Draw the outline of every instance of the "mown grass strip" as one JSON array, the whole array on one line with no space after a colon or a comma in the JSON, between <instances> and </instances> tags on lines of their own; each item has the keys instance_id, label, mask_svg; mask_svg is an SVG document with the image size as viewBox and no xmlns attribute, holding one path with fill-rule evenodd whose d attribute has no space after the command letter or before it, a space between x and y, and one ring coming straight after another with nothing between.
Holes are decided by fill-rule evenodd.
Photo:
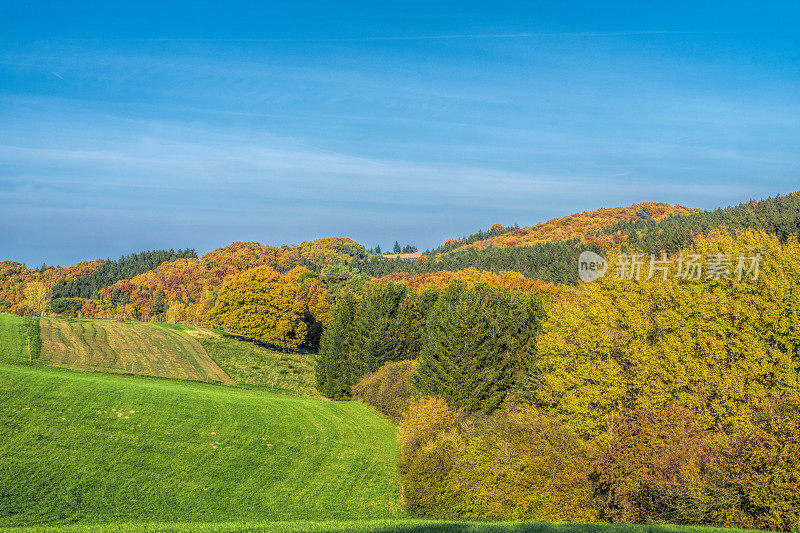
<instances>
[{"instance_id":1,"label":"mown grass strip","mask_svg":"<svg viewBox=\"0 0 800 533\"><path fill-rule=\"evenodd\" d=\"M122 373L132 373L190 380L232 382L221 368L210 358L201 344L180 329L170 329L145 323L133 323L99 319L79 319L43 318L36 348L40 362L70 368Z\"/></svg>"},{"instance_id":2,"label":"mown grass strip","mask_svg":"<svg viewBox=\"0 0 800 533\"><path fill-rule=\"evenodd\" d=\"M28 343L28 349L29 361L35 360L40 357L42 344L39 318L35 317L27 317L25 320L25 325Z\"/></svg>"}]
</instances>

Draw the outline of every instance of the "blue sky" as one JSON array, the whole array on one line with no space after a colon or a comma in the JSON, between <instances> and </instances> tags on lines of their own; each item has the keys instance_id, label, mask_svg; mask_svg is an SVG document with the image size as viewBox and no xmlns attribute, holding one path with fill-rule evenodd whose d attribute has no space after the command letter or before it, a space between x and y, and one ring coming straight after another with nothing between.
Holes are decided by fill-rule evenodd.
<instances>
[{"instance_id":1,"label":"blue sky","mask_svg":"<svg viewBox=\"0 0 800 533\"><path fill-rule=\"evenodd\" d=\"M145 249L194 247L202 253L239 239L270 244L293 243L325 236L350 236L368 247L409 241L424 249L495 223L527 225L577 211L651 200L711 208L800 189L800 2L319 2L5 2L0 3L0 256L35 266L119 255Z\"/></svg>"}]
</instances>

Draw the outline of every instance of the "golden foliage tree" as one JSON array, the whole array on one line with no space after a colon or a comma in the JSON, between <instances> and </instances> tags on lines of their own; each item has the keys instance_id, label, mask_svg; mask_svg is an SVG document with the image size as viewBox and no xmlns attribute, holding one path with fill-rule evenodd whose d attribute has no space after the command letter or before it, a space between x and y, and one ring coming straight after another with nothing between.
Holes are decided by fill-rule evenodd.
<instances>
[{"instance_id":1,"label":"golden foliage tree","mask_svg":"<svg viewBox=\"0 0 800 533\"><path fill-rule=\"evenodd\" d=\"M316 278L303 276L309 271L302 267L297 267L285 275L274 270L266 264L245 272L231 279L222 286L209 317L210 321L231 332L253 338L288 349L295 349L306 343L310 325L316 324L317 316L324 316L327 311L324 289Z\"/></svg>"},{"instance_id":2,"label":"golden foliage tree","mask_svg":"<svg viewBox=\"0 0 800 533\"><path fill-rule=\"evenodd\" d=\"M553 418L525 405L508 403L488 417L455 412L441 399L426 397L412 405L400 426L401 457L399 467L405 501L410 512L436 518L498 520L593 521L597 515L592 506L592 493L588 478L590 470L589 450L580 439Z\"/></svg>"},{"instance_id":3,"label":"golden foliage tree","mask_svg":"<svg viewBox=\"0 0 800 533\"><path fill-rule=\"evenodd\" d=\"M718 231L698 239L695 248L687 253L763 256L759 278L690 281L673 278L636 281L616 279L612 272L600 281L582 285L553 300L539 340L537 371L531 375L533 397L585 436L594 436L605 430L608 417L624 409L655 408L670 403L699 413L707 427L723 427L746 415L749 405L756 399L777 397L786 391L799 389L800 344L797 281L800 277L800 246L794 239L782 246L778 238L750 230L734 234Z\"/></svg>"},{"instance_id":4,"label":"golden foliage tree","mask_svg":"<svg viewBox=\"0 0 800 533\"><path fill-rule=\"evenodd\" d=\"M30 282L25 285L24 293L25 297L24 304L34 315L43 316L49 310L51 297L50 288L49 284L42 282Z\"/></svg>"}]
</instances>

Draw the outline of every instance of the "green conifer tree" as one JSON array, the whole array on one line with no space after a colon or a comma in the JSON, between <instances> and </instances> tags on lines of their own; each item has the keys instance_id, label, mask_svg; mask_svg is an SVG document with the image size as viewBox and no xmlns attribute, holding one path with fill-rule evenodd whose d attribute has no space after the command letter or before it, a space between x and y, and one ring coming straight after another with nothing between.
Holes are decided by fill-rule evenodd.
<instances>
[{"instance_id":1,"label":"green conifer tree","mask_svg":"<svg viewBox=\"0 0 800 533\"><path fill-rule=\"evenodd\" d=\"M356 300L352 293L345 293L339 300L334 311L333 320L326 330L321 340L321 346L316 363L315 374L317 389L321 394L333 399L343 399L349 396L352 383L352 375L350 358L354 348L354 337L352 328L356 315Z\"/></svg>"},{"instance_id":2,"label":"green conifer tree","mask_svg":"<svg viewBox=\"0 0 800 533\"><path fill-rule=\"evenodd\" d=\"M469 412L490 412L498 407L535 354L535 341L542 318L541 304L537 295L518 293L484 285L470 286L461 282L454 282L446 289L433 306L428 318L426 336L419 367L414 380L415 386L424 394L441 397L453 408L463 408Z\"/></svg>"}]
</instances>

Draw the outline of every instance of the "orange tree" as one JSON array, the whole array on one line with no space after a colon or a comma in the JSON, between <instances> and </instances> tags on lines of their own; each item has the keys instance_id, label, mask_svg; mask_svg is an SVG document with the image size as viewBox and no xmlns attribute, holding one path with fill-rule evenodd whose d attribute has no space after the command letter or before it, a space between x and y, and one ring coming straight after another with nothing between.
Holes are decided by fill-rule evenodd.
<instances>
[{"instance_id":1,"label":"orange tree","mask_svg":"<svg viewBox=\"0 0 800 533\"><path fill-rule=\"evenodd\" d=\"M303 275L307 270L299 266L286 274L281 274L266 264L247 271L227 281L221 289L209 317L211 322L231 332L253 338L285 348L292 349L307 345L309 329L326 311L324 288L317 284L317 280L312 277L304 287Z\"/></svg>"},{"instance_id":2,"label":"orange tree","mask_svg":"<svg viewBox=\"0 0 800 533\"><path fill-rule=\"evenodd\" d=\"M642 408L624 412L611 420L609 434L601 440L591 476L601 519L612 522L697 524L708 521L709 500L705 482L709 475L714 454L708 431L702 428L695 413L673 406L666 406L660 409Z\"/></svg>"}]
</instances>

